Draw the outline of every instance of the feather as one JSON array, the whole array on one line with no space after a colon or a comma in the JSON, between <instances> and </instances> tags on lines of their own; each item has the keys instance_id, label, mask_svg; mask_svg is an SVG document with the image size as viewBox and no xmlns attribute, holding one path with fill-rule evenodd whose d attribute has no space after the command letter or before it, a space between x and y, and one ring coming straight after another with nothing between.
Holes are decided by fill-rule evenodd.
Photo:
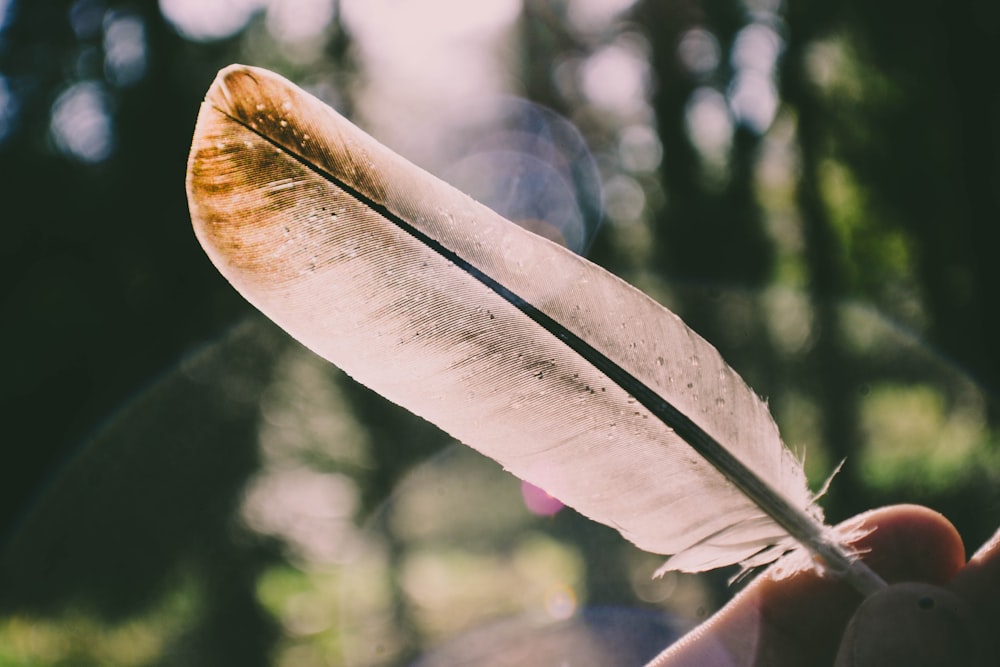
<instances>
[{"instance_id":1,"label":"feather","mask_svg":"<svg viewBox=\"0 0 1000 667\"><path fill-rule=\"evenodd\" d=\"M799 541L865 593L884 586L824 523L807 485L801 463L782 443L767 407L707 343L670 312L623 281L564 248L524 230L390 151L312 96L267 70L234 65L220 72L201 107L188 164L187 191L195 233L214 264L246 299L307 347L385 397L409 409L590 518L613 527L643 550L671 555L664 568L694 572L740 562L754 567L774 559Z\"/></svg>"}]
</instances>

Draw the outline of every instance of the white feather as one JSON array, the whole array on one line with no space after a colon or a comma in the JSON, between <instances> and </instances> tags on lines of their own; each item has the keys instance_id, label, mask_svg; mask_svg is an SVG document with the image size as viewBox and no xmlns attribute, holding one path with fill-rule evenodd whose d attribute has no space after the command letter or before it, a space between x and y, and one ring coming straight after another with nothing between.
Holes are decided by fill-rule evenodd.
<instances>
[{"instance_id":1,"label":"white feather","mask_svg":"<svg viewBox=\"0 0 1000 667\"><path fill-rule=\"evenodd\" d=\"M252 303L302 343L372 389L430 421L591 518L611 526L644 550L673 555L665 567L694 571L746 561L761 565L761 551L794 538L819 554L834 570L847 572L858 587L869 590L880 585L828 531L807 487L801 464L782 443L766 406L708 344L665 308L601 268L513 224L385 148L321 102L273 73L234 65L220 73L201 108L189 161L187 189L196 235L219 270Z\"/></svg>"}]
</instances>

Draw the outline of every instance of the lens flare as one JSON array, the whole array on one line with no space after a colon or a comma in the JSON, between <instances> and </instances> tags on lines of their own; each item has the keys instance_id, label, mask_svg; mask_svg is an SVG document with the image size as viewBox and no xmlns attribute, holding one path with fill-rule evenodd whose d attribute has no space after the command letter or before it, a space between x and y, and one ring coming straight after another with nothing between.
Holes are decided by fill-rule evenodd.
<instances>
[{"instance_id":1,"label":"lens flare","mask_svg":"<svg viewBox=\"0 0 1000 667\"><path fill-rule=\"evenodd\" d=\"M526 507L531 512L539 516L553 516L563 509L564 504L540 488L527 482L522 482L521 487L522 497Z\"/></svg>"}]
</instances>

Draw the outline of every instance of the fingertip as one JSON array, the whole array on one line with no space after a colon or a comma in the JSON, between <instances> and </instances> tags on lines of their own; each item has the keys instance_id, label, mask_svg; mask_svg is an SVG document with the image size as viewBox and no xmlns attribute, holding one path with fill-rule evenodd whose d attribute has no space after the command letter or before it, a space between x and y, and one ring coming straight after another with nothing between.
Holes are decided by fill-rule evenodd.
<instances>
[{"instance_id":1,"label":"fingertip","mask_svg":"<svg viewBox=\"0 0 1000 667\"><path fill-rule=\"evenodd\" d=\"M935 584L946 584L966 563L964 544L957 530L943 515L926 507L908 504L885 507L859 515L840 524L837 530L857 533L861 536L852 544L861 554L862 559L889 582L916 581Z\"/></svg>"}]
</instances>

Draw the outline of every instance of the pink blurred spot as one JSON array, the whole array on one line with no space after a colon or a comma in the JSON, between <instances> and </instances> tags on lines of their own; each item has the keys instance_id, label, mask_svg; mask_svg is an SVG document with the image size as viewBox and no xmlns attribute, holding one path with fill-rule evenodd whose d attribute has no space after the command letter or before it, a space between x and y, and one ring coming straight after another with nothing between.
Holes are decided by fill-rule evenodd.
<instances>
[{"instance_id":1,"label":"pink blurred spot","mask_svg":"<svg viewBox=\"0 0 1000 667\"><path fill-rule=\"evenodd\" d=\"M542 489L522 480L521 488L522 496L525 504L528 510L533 513L540 516L552 516L559 512L564 506L562 502L550 495Z\"/></svg>"}]
</instances>

